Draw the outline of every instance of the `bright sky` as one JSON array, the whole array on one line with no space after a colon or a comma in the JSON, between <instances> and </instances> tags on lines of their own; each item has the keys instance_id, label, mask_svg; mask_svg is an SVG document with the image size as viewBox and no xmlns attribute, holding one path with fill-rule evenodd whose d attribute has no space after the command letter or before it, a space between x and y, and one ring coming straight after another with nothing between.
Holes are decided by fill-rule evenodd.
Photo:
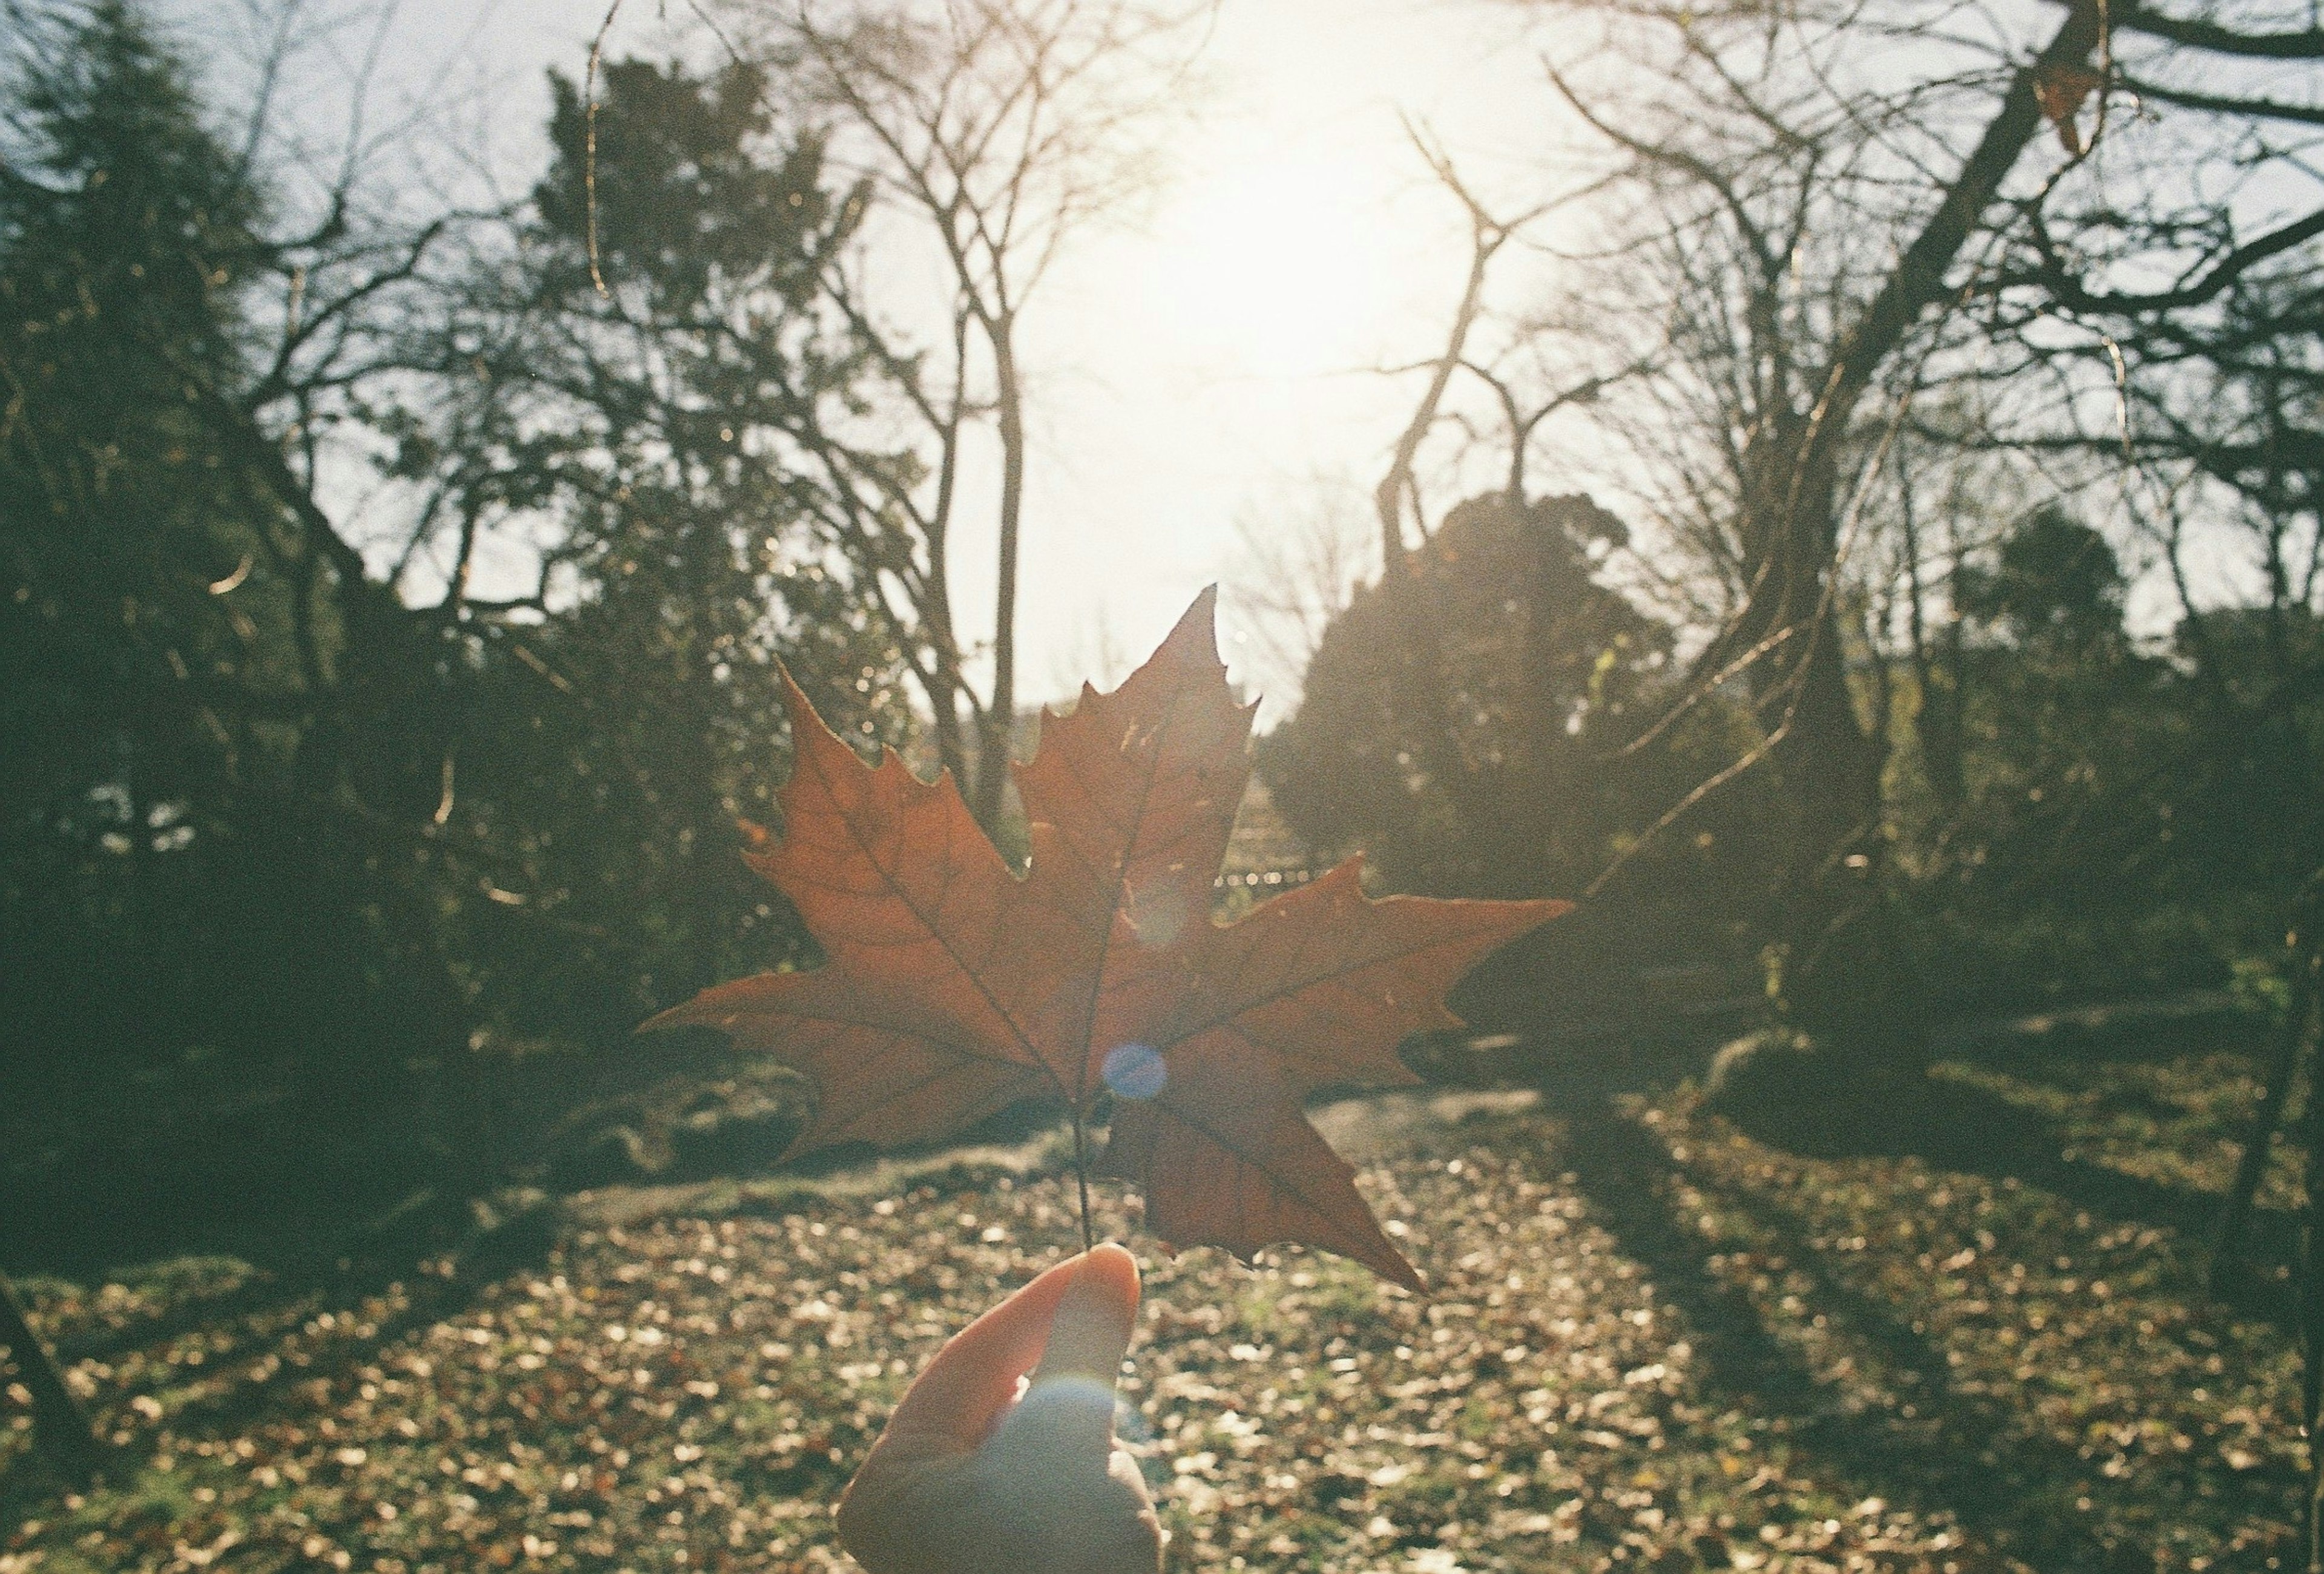
<instances>
[{"instance_id":1,"label":"bright sky","mask_svg":"<svg viewBox=\"0 0 2324 1574\"><path fill-rule=\"evenodd\" d=\"M1372 370L1421 357L1441 336L1466 266L1466 223L1406 142L1399 114L1428 124L1479 185L1531 189L1509 160L1530 155L1528 127L1544 124L1540 73L1510 8L1463 0L1225 0L1206 57L1212 93L1153 207L1132 226L1088 234L1060 262L1023 325L1035 394L1020 620L1019 695L1053 696L1145 654L1202 586L1238 573L1236 520L1290 511L1322 475L1356 479L1368 492L1416 391ZM593 0L399 0L383 27L344 26L322 52L351 80L376 36L380 71L366 124L387 133L402 104L426 99L438 167L493 172L517 191L539 168L549 67L579 75L604 4ZM969 533L957 543L954 566L964 633L991 631L991 541ZM238 0L175 0L170 10L230 54L246 13ZM653 0L628 0L610 51L658 52L665 37ZM344 123L326 68L302 75L317 84L298 116L323 127Z\"/></svg>"},{"instance_id":2,"label":"bright sky","mask_svg":"<svg viewBox=\"0 0 2324 1574\"><path fill-rule=\"evenodd\" d=\"M1204 61L1211 86L1164 189L1138 221L1082 235L1033 301L1020 340L1032 387L1031 455L1023 547L1019 695L1028 701L1069 695L1084 677L1109 684L1147 652L1204 584L1222 582L1225 652L1242 681L1274 685L1261 725L1283 713L1283 678L1257 670L1236 621L1236 585L1250 573L1237 525L1302 520L1328 492L1362 504L1416 395L1415 378L1378 373L1434 353L1467 266L1466 223L1406 139L1405 118L1425 126L1498 212L1530 207L1554 183L1544 171L1566 131L1545 86L1526 8L1499 0L1223 0ZM579 76L606 0L290 0L305 43L278 105L282 123L314 128L318 162L334 166L349 114L347 83L374 78L362 126L402 179L472 190L481 179L520 195L542 167L549 69ZM232 60L258 59L286 0L155 0L223 63L232 103ZM953 562L959 627L975 640L992 627L990 486L983 511L963 520ZM688 17L684 0L626 0L611 52L661 54ZM2230 595L2251 575L2240 560L2206 556L2206 594ZM2159 630L2171 616L2158 576L2144 575L2133 625ZM1547 490L1587 483L1536 458L1535 483ZM1536 262L1529 283L1545 299L1555 281Z\"/></svg>"},{"instance_id":3,"label":"bright sky","mask_svg":"<svg viewBox=\"0 0 2324 1574\"><path fill-rule=\"evenodd\" d=\"M1538 67L1515 41L1507 10L1404 0L1227 0L1212 52L1221 96L1151 221L1079 253L1038 326L1052 379L1026 603L1041 634L1027 677L1057 683L1105 651L1139 657L1205 583L1237 575L1236 520L1294 512L1320 475L1348 475L1369 491L1416 394L1416 382L1375 372L1428 354L1440 342L1468 265L1466 221L1407 143L1399 110L1463 150L1476 179L1489 181L1493 148L1540 103Z\"/></svg>"}]
</instances>

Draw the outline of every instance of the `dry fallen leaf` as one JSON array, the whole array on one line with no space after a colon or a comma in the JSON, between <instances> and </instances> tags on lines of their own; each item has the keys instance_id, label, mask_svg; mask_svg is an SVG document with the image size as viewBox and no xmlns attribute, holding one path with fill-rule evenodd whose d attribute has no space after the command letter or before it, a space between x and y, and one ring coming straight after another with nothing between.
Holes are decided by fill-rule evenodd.
<instances>
[{"instance_id":1,"label":"dry fallen leaf","mask_svg":"<svg viewBox=\"0 0 2324 1574\"><path fill-rule=\"evenodd\" d=\"M1061 1095L1082 1128L1111 1105L1112 1126L1103 1167L1142 1185L1149 1228L1174 1245L1216 1244L1243 1257L1281 1240L1334 1250L1416 1289L1419 1277L1381 1232L1342 1162L1304 1117L1302 1100L1327 1085L1415 1082L1394 1051L1414 1031L1457 1025L1443 997L1477 960L1568 904L1365 897L1354 860L1222 926L1211 919L1211 893L1247 780L1250 710L1233 702L1212 631L1215 593L1205 591L1148 663L1111 695L1085 690L1070 714L1045 718L1038 754L1016 774L1030 828L1029 871L1017 879L978 826L949 777L921 783L891 750L869 768L789 689L796 765L783 795L783 839L744 856L791 899L829 960L813 971L762 974L711 989L647 1026L706 1025L814 1078L820 1099L794 1153L859 1139L883 1146L942 1137L1024 1098Z\"/></svg>"},{"instance_id":2,"label":"dry fallen leaf","mask_svg":"<svg viewBox=\"0 0 2324 1574\"><path fill-rule=\"evenodd\" d=\"M2036 74L2034 85L2038 109L2052 126L2070 156L2080 159L2087 150L2076 118L2089 95L2103 86L2104 79L2098 72L2075 64L2065 63L2048 66Z\"/></svg>"}]
</instances>

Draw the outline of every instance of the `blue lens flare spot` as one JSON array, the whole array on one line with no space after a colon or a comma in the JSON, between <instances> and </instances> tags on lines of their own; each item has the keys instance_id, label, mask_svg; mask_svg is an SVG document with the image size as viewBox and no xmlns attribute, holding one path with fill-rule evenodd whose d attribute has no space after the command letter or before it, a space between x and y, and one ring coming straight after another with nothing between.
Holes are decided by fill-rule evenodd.
<instances>
[{"instance_id":1,"label":"blue lens flare spot","mask_svg":"<svg viewBox=\"0 0 2324 1574\"><path fill-rule=\"evenodd\" d=\"M1148 1045L1135 1043L1121 1045L1107 1052L1101 1072L1107 1087L1119 1098L1142 1101L1157 1097L1167 1085L1167 1071L1162 1054Z\"/></svg>"}]
</instances>

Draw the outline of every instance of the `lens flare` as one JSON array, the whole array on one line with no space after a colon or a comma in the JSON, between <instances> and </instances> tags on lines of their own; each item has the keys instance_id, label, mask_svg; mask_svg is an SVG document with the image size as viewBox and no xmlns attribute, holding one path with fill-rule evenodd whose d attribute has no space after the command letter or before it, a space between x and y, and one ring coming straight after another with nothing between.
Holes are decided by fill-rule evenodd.
<instances>
[{"instance_id":1,"label":"lens flare","mask_svg":"<svg viewBox=\"0 0 2324 1574\"><path fill-rule=\"evenodd\" d=\"M1161 1054L1148 1045L1130 1042L1108 1051L1102 1066L1102 1074L1106 1085L1119 1099L1144 1101L1158 1096L1167 1083L1167 1069Z\"/></svg>"}]
</instances>

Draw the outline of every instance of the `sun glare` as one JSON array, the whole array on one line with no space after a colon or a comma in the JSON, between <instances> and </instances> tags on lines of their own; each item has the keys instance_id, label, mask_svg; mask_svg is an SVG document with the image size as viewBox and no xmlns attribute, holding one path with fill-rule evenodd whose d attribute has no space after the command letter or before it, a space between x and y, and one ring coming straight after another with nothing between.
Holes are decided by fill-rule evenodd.
<instances>
[{"instance_id":1,"label":"sun glare","mask_svg":"<svg viewBox=\"0 0 2324 1574\"><path fill-rule=\"evenodd\" d=\"M1365 362L1396 303L1397 241L1385 199L1354 162L1322 151L1265 149L1186 178L1153 224L1145 262L1157 318L1188 358L1211 374L1283 379L1349 370Z\"/></svg>"}]
</instances>

